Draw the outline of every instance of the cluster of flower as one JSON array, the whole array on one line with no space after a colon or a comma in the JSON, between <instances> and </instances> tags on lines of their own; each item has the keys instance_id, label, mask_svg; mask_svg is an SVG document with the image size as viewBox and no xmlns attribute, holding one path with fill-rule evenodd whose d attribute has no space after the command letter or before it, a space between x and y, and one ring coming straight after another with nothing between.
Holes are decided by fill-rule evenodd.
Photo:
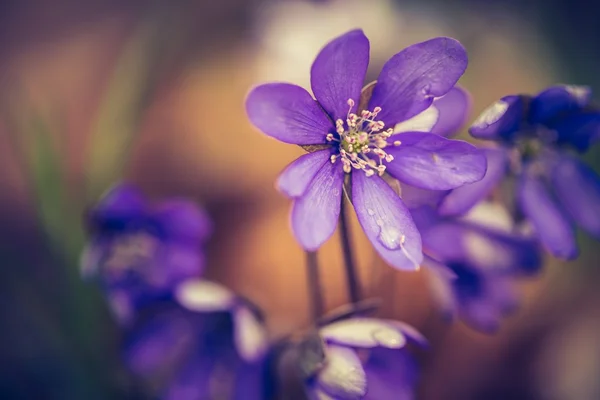
<instances>
[{"instance_id":1,"label":"cluster of flower","mask_svg":"<svg viewBox=\"0 0 600 400\"><path fill-rule=\"evenodd\" d=\"M369 42L361 30L353 30L331 41L320 51L310 71L313 96L299 86L274 82L253 88L245 103L250 121L265 134L286 143L301 146L307 153L290 164L277 179L277 189L293 200L291 224L296 240L311 254L330 238L340 221L344 230L344 202L351 202L363 231L381 258L395 268L406 270L428 269L433 292L446 316L456 315L475 328L489 333L497 329L501 318L514 309L518 301L513 289L515 279L538 271L542 265L542 248L558 258L571 259L577 255L574 224L600 237L600 178L568 152L584 152L600 135L600 110L590 104L591 93L587 87L556 85L534 96L518 95L504 97L483 112L468 131L476 138L486 140L480 148L463 141L450 139L465 123L470 105L469 95L455 84L467 68L466 50L453 38L437 38L410 46L392 57L384 66L377 81L363 87L369 60ZM425 347L426 341L416 330L402 322L373 318L360 311L356 297L348 312L317 319L313 327L278 344L269 344L259 309L220 285L199 278L204 262L199 247L211 232L209 219L193 203L175 199L158 205L148 205L137 189L121 184L110 191L88 216L92 239L82 261L83 275L99 279L116 318L127 331L123 357L133 372L147 380L166 399L268 398L281 354L290 354L309 397L317 399L411 399L417 372L408 348L410 343ZM515 182L514 190L503 193L500 185Z\"/></svg>"}]
</instances>

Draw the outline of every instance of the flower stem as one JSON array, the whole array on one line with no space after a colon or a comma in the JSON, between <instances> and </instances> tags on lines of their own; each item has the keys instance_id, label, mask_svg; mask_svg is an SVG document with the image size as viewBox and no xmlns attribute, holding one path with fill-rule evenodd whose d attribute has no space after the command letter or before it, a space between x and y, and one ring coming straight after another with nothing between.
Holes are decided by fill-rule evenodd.
<instances>
[{"instance_id":1,"label":"flower stem","mask_svg":"<svg viewBox=\"0 0 600 400\"><path fill-rule=\"evenodd\" d=\"M349 301L354 304L360 301L360 289L359 282L356 270L355 259L352 251L351 242L351 234L347 216L347 203L345 198L342 198L342 201L340 213L340 237L344 260L346 276L348 288Z\"/></svg>"},{"instance_id":2,"label":"flower stem","mask_svg":"<svg viewBox=\"0 0 600 400\"><path fill-rule=\"evenodd\" d=\"M308 287L309 295L309 299L313 321L318 321L321 317L324 310L323 301L320 278L319 275L319 268L317 256L317 251L305 251L306 259L306 264Z\"/></svg>"}]
</instances>

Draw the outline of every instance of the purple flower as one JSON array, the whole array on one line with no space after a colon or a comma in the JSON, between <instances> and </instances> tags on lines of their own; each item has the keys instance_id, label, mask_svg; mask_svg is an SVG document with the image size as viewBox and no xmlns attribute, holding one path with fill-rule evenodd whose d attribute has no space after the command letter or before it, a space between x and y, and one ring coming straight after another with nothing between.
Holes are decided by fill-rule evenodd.
<instances>
[{"instance_id":1,"label":"purple flower","mask_svg":"<svg viewBox=\"0 0 600 400\"><path fill-rule=\"evenodd\" d=\"M430 273L430 281L433 292L446 317L452 317L457 314L467 323L477 329L487 332L493 332L498 328L501 319L516 307L518 299L513 287L517 278L535 272L541 267L542 261L538 246L535 241L515 233L512 219L502 207L489 203L482 203L471 211L467 216L461 218L439 216L431 206L423 206L413 210L415 221L422 234L425 257L424 265Z\"/></svg>"},{"instance_id":2,"label":"purple flower","mask_svg":"<svg viewBox=\"0 0 600 400\"><path fill-rule=\"evenodd\" d=\"M90 212L88 221L91 239L82 256L81 268L84 277L98 279L106 292L112 309L119 320L124 323L130 320L135 310L146 302L168 295L176 284L187 278L200 275L204 265L204 256L200 246L209 236L211 225L205 213L194 202L178 199L170 199L157 204L149 204L140 192L131 185L119 184L111 189Z\"/></svg>"},{"instance_id":3,"label":"purple flower","mask_svg":"<svg viewBox=\"0 0 600 400\"><path fill-rule=\"evenodd\" d=\"M449 214L465 208L482 198L506 176L517 178L516 206L521 217L530 223L538 238L550 253L559 258L571 259L577 256L578 252L574 228L575 223L594 236L600 237L600 179L591 169L569 154L569 149L582 152L598 140L600 132L600 111L590 106L591 91L588 87L562 85L550 87L533 97L525 95L506 96L487 109L474 123L470 129L471 134L478 138L494 140L500 145L500 149L489 150L488 161L488 175L479 182L457 189L446 199L450 203L442 207L442 212Z\"/></svg>"},{"instance_id":4,"label":"purple flower","mask_svg":"<svg viewBox=\"0 0 600 400\"><path fill-rule=\"evenodd\" d=\"M277 184L279 190L294 200L290 221L296 238L306 250L316 250L334 233L339 216L343 189L347 192L355 208L359 222L378 253L391 265L404 269L415 269L422 260L420 236L405 205L381 176L386 173L399 180L416 186L437 190L450 189L481 179L485 171L485 159L475 147L465 142L449 140L439 135L413 131L394 135L394 127L428 109L436 98L449 92L466 69L467 57L464 48L455 39L437 38L410 46L394 56L384 66L377 81L361 91L369 61L369 42L361 30L354 30L334 39L323 48L313 63L311 71L311 87L316 100L303 88L288 83L270 83L253 88L246 100L246 109L251 122L264 133L283 142L302 146L310 152L290 164L279 177Z\"/></svg>"},{"instance_id":5,"label":"purple flower","mask_svg":"<svg viewBox=\"0 0 600 400\"><path fill-rule=\"evenodd\" d=\"M135 324L127 334L124 349L124 360L134 374L153 386L162 400L190 400L218 398L260 400L264 398L264 388L263 377L267 347L266 332L254 309L223 286L204 280L193 279L184 282L176 288L172 302L156 303L139 313Z\"/></svg>"},{"instance_id":6,"label":"purple flower","mask_svg":"<svg viewBox=\"0 0 600 400\"><path fill-rule=\"evenodd\" d=\"M325 355L324 364L316 374L308 379L306 388L310 398L317 399L350 400L358 399L373 400L406 400L414 398L413 391L417 376L415 363L405 346L410 342L426 346L426 341L414 328L397 321L360 317L334 322L321 328L319 333L325 345Z\"/></svg>"}]
</instances>

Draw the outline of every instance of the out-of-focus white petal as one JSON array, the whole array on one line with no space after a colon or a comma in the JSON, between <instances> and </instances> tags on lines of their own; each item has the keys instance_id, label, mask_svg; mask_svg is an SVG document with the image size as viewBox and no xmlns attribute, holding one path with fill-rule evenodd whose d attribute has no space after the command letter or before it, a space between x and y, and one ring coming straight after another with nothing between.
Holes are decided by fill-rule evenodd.
<instances>
[{"instance_id":1,"label":"out-of-focus white petal","mask_svg":"<svg viewBox=\"0 0 600 400\"><path fill-rule=\"evenodd\" d=\"M175 291L175 296L178 302L184 307L192 311L208 312L217 311L225 311L231 308L235 301L235 296L230 290L219 284L205 280L195 279L190 279L180 284Z\"/></svg>"},{"instance_id":2,"label":"out-of-focus white petal","mask_svg":"<svg viewBox=\"0 0 600 400\"><path fill-rule=\"evenodd\" d=\"M381 320L370 318L353 318L332 323L320 329L321 336L326 340L349 346L370 348L371 347L381 346L389 348L402 348L406 343L406 339L402 332L396 327L385 320Z\"/></svg>"},{"instance_id":3,"label":"out-of-focus white petal","mask_svg":"<svg viewBox=\"0 0 600 400\"><path fill-rule=\"evenodd\" d=\"M318 382L317 385L333 398L352 399L360 399L366 394L367 388L366 375L359 358L355 351L348 348L337 346L328 346L326 352L327 361L324 367L319 373L317 378Z\"/></svg>"},{"instance_id":4,"label":"out-of-focus white petal","mask_svg":"<svg viewBox=\"0 0 600 400\"><path fill-rule=\"evenodd\" d=\"M235 344L239 354L244 360L251 362L257 360L267 352L268 343L266 331L263 325L247 307L239 306L233 313L234 322L235 326L234 330Z\"/></svg>"},{"instance_id":5,"label":"out-of-focus white petal","mask_svg":"<svg viewBox=\"0 0 600 400\"><path fill-rule=\"evenodd\" d=\"M433 105L422 112L407 120L401 122L396 125L394 129L394 133L398 133L414 131L421 132L430 132L437 122L439 118L439 110Z\"/></svg>"},{"instance_id":6,"label":"out-of-focus white petal","mask_svg":"<svg viewBox=\"0 0 600 400\"><path fill-rule=\"evenodd\" d=\"M469 222L483 227L492 229L506 233L513 233L514 224L513 219L506 207L498 203L488 201L484 201L473 207L462 219Z\"/></svg>"}]
</instances>

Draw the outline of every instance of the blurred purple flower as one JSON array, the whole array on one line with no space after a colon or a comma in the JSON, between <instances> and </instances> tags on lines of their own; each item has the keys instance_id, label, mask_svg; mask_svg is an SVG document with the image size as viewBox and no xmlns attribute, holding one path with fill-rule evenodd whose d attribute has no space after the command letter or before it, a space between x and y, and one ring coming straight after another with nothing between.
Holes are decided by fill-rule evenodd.
<instances>
[{"instance_id":1,"label":"blurred purple flower","mask_svg":"<svg viewBox=\"0 0 600 400\"><path fill-rule=\"evenodd\" d=\"M317 399L350 400L356 399L375 400L405 400L414 398L413 393L417 378L416 363L406 349L406 345L410 342L425 346L427 341L414 328L397 321L368 318L354 318L331 323L321 328L319 334L324 343L325 361L314 376L309 377L306 388L310 398Z\"/></svg>"},{"instance_id":2,"label":"blurred purple flower","mask_svg":"<svg viewBox=\"0 0 600 400\"><path fill-rule=\"evenodd\" d=\"M412 210L415 221L422 235L425 255L424 265L430 272L430 281L433 292L445 315L450 318L457 314L467 323L477 329L487 332L492 332L498 329L501 319L517 306L518 298L513 288L517 278L538 271L542 264L542 258L536 241L514 233L512 219L506 211L489 203L482 203L464 218L440 216L431 206L426 205Z\"/></svg>"},{"instance_id":3,"label":"blurred purple flower","mask_svg":"<svg viewBox=\"0 0 600 400\"><path fill-rule=\"evenodd\" d=\"M81 267L83 277L97 279L105 290L112 309L119 321L125 323L131 319L135 310L146 302L169 295L174 286L186 278L201 275L204 264L204 256L200 247L210 234L211 224L204 211L191 201L179 199L170 199L157 204L149 204L143 196L135 187L125 184L119 184L111 189L90 212L88 221L91 239L82 256Z\"/></svg>"},{"instance_id":4,"label":"blurred purple flower","mask_svg":"<svg viewBox=\"0 0 600 400\"><path fill-rule=\"evenodd\" d=\"M550 253L559 258L571 259L577 256L578 249L575 237L574 223L596 237L600 237L600 178L591 169L569 154L569 150L584 152L600 138L600 111L590 105L591 93L589 87L566 85L551 86L535 96L513 95L504 97L485 110L470 128L470 133L477 138L495 140L501 149L489 150L493 157L488 156L488 174L482 181L455 190L446 200L450 204L440 210L444 213L449 214L468 207L487 195L494 186L507 175L517 177L516 205L521 216L531 224L538 238Z\"/></svg>"},{"instance_id":5,"label":"blurred purple flower","mask_svg":"<svg viewBox=\"0 0 600 400\"><path fill-rule=\"evenodd\" d=\"M394 191L381 177L386 172L399 180L416 186L437 190L451 189L481 179L485 171L485 158L475 147L465 142L449 140L439 135L415 131L394 134L394 127L428 109L436 98L449 93L468 65L466 53L461 44L452 38L437 38L410 46L394 56L385 64L375 85L368 86L361 92L369 61L369 42L361 30L353 30L331 41L319 53L311 68L311 87L317 101L302 87L284 83L272 83L255 87L248 96L245 107L251 122L264 133L283 142L302 146L311 151L290 164L279 177L277 184L280 191L294 200L291 216L292 228L297 239L306 250L316 250L333 234L337 225L345 179L351 177L351 197L359 222L378 253L392 266L403 269L416 269L422 260L421 241L407 208Z\"/></svg>"},{"instance_id":6,"label":"blurred purple flower","mask_svg":"<svg viewBox=\"0 0 600 400\"><path fill-rule=\"evenodd\" d=\"M127 334L124 349L124 360L134 374L149 384L153 384L161 399L170 400L190 400L220 398L246 400L261 400L265 397L264 372L267 348L267 338L265 329L255 310L247 303L219 284L199 279L192 279L182 283L176 288L172 301L154 304L140 312L135 324Z\"/></svg>"}]
</instances>

